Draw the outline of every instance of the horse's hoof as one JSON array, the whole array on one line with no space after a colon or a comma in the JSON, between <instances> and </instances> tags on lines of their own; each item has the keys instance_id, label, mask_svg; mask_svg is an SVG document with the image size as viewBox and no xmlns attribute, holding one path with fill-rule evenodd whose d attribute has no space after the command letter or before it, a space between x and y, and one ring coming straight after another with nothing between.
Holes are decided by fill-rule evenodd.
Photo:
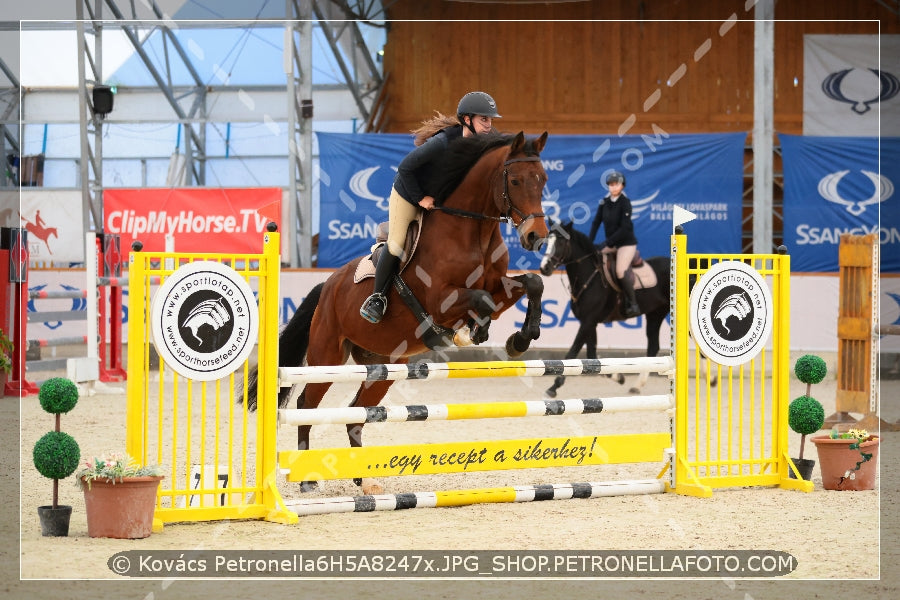
<instances>
[{"instance_id":1,"label":"horse's hoof","mask_svg":"<svg viewBox=\"0 0 900 600\"><path fill-rule=\"evenodd\" d=\"M453 340L455 346L459 347L463 347L471 345L474 343L470 335L470 328L466 325L459 329L454 333Z\"/></svg>"},{"instance_id":2,"label":"horse's hoof","mask_svg":"<svg viewBox=\"0 0 900 600\"><path fill-rule=\"evenodd\" d=\"M631 387L629 390L629 394L637 395L638 394L642 391L641 390L635 387Z\"/></svg>"},{"instance_id":3,"label":"horse's hoof","mask_svg":"<svg viewBox=\"0 0 900 600\"><path fill-rule=\"evenodd\" d=\"M508 356L513 359L520 357L527 351L530 345L530 341L519 333L517 332L508 338L505 345L505 349Z\"/></svg>"},{"instance_id":4,"label":"horse's hoof","mask_svg":"<svg viewBox=\"0 0 900 600\"><path fill-rule=\"evenodd\" d=\"M304 493L317 491L319 486L318 487L318 482L314 481L305 481L300 483L300 491Z\"/></svg>"},{"instance_id":5,"label":"horse's hoof","mask_svg":"<svg viewBox=\"0 0 900 600\"><path fill-rule=\"evenodd\" d=\"M376 480L367 478L361 480L360 486L363 495L379 495L384 494L385 491L383 486Z\"/></svg>"},{"instance_id":6,"label":"horse's hoof","mask_svg":"<svg viewBox=\"0 0 900 600\"><path fill-rule=\"evenodd\" d=\"M552 388L545 390L545 395L550 398L556 398L557 394L556 390Z\"/></svg>"},{"instance_id":7,"label":"horse's hoof","mask_svg":"<svg viewBox=\"0 0 900 600\"><path fill-rule=\"evenodd\" d=\"M620 373L615 375L615 379L618 384L623 385L624 385L625 382L625 378L624 374Z\"/></svg>"}]
</instances>

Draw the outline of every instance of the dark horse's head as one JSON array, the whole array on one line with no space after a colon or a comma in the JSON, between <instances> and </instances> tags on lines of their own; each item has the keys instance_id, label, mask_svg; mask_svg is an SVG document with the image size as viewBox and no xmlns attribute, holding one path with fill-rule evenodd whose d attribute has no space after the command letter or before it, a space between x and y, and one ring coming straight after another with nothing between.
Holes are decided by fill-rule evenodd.
<instances>
[{"instance_id":1,"label":"dark horse's head","mask_svg":"<svg viewBox=\"0 0 900 600\"><path fill-rule=\"evenodd\" d=\"M522 131L517 134L491 134L457 138L450 145L441 165L441 179L437 184L438 192L435 196L437 203L448 207L477 212L490 219L506 218L517 228L521 245L528 250L536 249L548 234L541 203L543 189L548 178L539 158L547 139L547 132L536 138L526 138ZM484 182L490 182L489 206L485 201L488 197L484 189Z\"/></svg>"},{"instance_id":2,"label":"dark horse's head","mask_svg":"<svg viewBox=\"0 0 900 600\"><path fill-rule=\"evenodd\" d=\"M553 224L550 230L540 265L540 270L543 275L550 275L558 267L586 255L593 254L593 246L586 235L577 230L571 222Z\"/></svg>"}]
</instances>

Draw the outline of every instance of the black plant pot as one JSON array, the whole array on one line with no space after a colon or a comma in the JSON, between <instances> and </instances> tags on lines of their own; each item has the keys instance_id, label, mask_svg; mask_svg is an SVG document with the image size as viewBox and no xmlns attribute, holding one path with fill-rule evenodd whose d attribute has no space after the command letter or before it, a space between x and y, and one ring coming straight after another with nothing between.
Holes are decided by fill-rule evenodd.
<instances>
[{"instance_id":1,"label":"black plant pot","mask_svg":"<svg viewBox=\"0 0 900 600\"><path fill-rule=\"evenodd\" d=\"M72 506L60 505L55 508L51 506L38 506L38 512L40 519L43 536L49 536L64 537L68 536L70 518L72 511Z\"/></svg>"},{"instance_id":2,"label":"black plant pot","mask_svg":"<svg viewBox=\"0 0 900 600\"><path fill-rule=\"evenodd\" d=\"M812 472L816 462L816 460L791 458L795 465L803 480L810 481L812 476ZM795 478L793 471L789 469L789 478Z\"/></svg>"}]
</instances>

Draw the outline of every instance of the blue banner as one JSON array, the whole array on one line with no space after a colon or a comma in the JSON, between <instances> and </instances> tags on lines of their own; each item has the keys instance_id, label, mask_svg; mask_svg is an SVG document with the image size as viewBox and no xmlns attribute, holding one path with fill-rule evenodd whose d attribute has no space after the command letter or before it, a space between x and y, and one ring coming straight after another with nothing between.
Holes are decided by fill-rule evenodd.
<instances>
[{"instance_id":1,"label":"blue banner","mask_svg":"<svg viewBox=\"0 0 900 600\"><path fill-rule=\"evenodd\" d=\"M879 139L874 137L816 137L779 134L782 148L784 172L784 242L791 257L792 272L837 272L840 235L846 233L861 235L878 232L882 272L900 272L900 229L900 203L887 201L893 196L895 182L900 181L900 138L881 138L879 155Z\"/></svg>"},{"instance_id":2,"label":"blue banner","mask_svg":"<svg viewBox=\"0 0 900 600\"><path fill-rule=\"evenodd\" d=\"M633 204L633 219L639 249L644 256L669 255L672 207L676 204L696 214L697 219L684 225L691 252L740 253L743 181L743 150L747 133L672 135L660 131L652 135L606 136L582 135L550 135L541 159L548 176L543 205L545 214L556 221L572 221L587 234L599 201L607 192L605 177L613 169L626 174L626 192ZM403 134L341 134L317 133L320 155L320 226L318 266L338 267L370 250L378 223L387 220L387 200L398 164L413 147L412 136ZM521 248L515 230L507 224L500 226L509 249L511 269L537 269L541 254ZM596 241L602 241L602 228Z\"/></svg>"}]
</instances>

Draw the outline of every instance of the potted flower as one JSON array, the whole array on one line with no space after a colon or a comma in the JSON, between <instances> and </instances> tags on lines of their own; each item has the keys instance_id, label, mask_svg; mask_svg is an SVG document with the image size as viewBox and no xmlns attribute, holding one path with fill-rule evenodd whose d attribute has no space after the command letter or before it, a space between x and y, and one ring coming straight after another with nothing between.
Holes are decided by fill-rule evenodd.
<instances>
[{"instance_id":1,"label":"potted flower","mask_svg":"<svg viewBox=\"0 0 900 600\"><path fill-rule=\"evenodd\" d=\"M67 536L72 508L68 505L59 505L59 480L67 477L74 472L80 459L80 449L74 438L60 430L60 413L68 413L78 402L78 389L74 383L64 378L53 378L46 381L39 390L39 401L44 410L55 415L55 429L47 433L36 442L33 449L33 462L37 470L44 476L53 480L52 505L37 507L43 536Z\"/></svg>"},{"instance_id":2,"label":"potted flower","mask_svg":"<svg viewBox=\"0 0 900 600\"><path fill-rule=\"evenodd\" d=\"M877 470L877 460L880 438L863 429L852 429L840 434L835 427L830 434L815 436L811 438L817 449L824 488L828 490L850 490L854 491L874 489Z\"/></svg>"},{"instance_id":3,"label":"potted flower","mask_svg":"<svg viewBox=\"0 0 900 600\"><path fill-rule=\"evenodd\" d=\"M158 486L163 477L157 465L142 466L126 454L110 454L103 457L96 457L83 463L82 467L76 474L76 484L84 493L89 536L129 539L146 538L151 534L156 503Z\"/></svg>"},{"instance_id":4,"label":"potted flower","mask_svg":"<svg viewBox=\"0 0 900 600\"><path fill-rule=\"evenodd\" d=\"M827 372L827 368L823 359L814 355L805 355L796 360L794 372L800 381L807 384L806 394L795 399L790 404L788 410L788 423L790 428L801 435L801 440L799 457L792 459L802 479L807 481L811 480L812 472L816 461L804 458L806 436L815 433L821 429L824 424L825 415L823 406L819 401L810 396L811 385L819 383L823 380ZM794 478L793 470L789 470L789 477Z\"/></svg>"}]
</instances>

